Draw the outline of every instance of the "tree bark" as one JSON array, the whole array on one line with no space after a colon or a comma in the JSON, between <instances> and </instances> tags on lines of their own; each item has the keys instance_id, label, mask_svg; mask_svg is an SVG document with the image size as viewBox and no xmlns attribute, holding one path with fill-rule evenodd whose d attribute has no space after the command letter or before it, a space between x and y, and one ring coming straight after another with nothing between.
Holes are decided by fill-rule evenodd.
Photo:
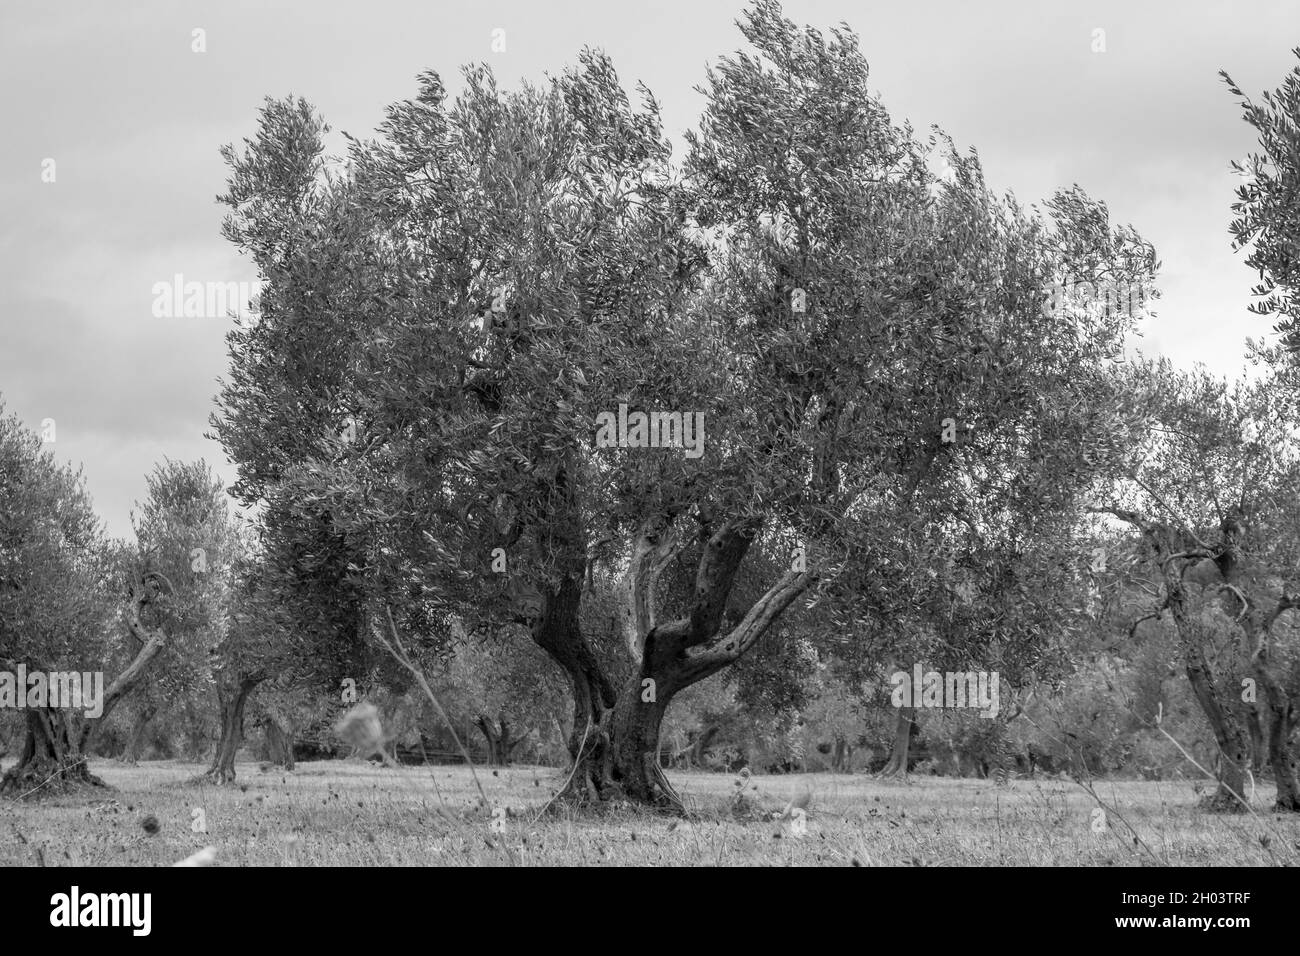
<instances>
[{"instance_id":1,"label":"tree bark","mask_svg":"<svg viewBox=\"0 0 1300 956\"><path fill-rule=\"evenodd\" d=\"M719 731L719 727L715 725L708 725L696 738L691 749L691 758L695 767L703 767L705 763L705 756L708 748Z\"/></svg>"},{"instance_id":2,"label":"tree bark","mask_svg":"<svg viewBox=\"0 0 1300 956\"><path fill-rule=\"evenodd\" d=\"M832 771L837 773L845 772L849 769L853 752L853 748L845 737L837 735L834 741L831 765Z\"/></svg>"},{"instance_id":3,"label":"tree bark","mask_svg":"<svg viewBox=\"0 0 1300 956\"><path fill-rule=\"evenodd\" d=\"M162 576L148 572L131 590L124 618L130 632L140 646L135 657L104 691L99 716L95 718L78 718L68 709L35 709L27 711L27 731L22 755L18 763L0 778L0 795L19 796L39 796L91 786L108 787L101 779L89 773L86 762L95 742L99 730L115 707L139 682L168 639L160 628L148 628L141 621L141 610L155 599Z\"/></svg>"},{"instance_id":4,"label":"tree bark","mask_svg":"<svg viewBox=\"0 0 1300 956\"><path fill-rule=\"evenodd\" d=\"M475 717L474 725L481 731L485 739L489 766L504 766L508 764L510 751L518 744L519 738L510 743L510 726L507 720L494 721L482 713Z\"/></svg>"},{"instance_id":5,"label":"tree bark","mask_svg":"<svg viewBox=\"0 0 1300 956\"><path fill-rule=\"evenodd\" d=\"M1221 756L1216 793L1205 801L1206 809L1223 812L1242 812L1245 808L1242 803L1246 793L1246 772L1250 759L1248 741L1236 716L1220 699L1209 664L1198 639L1194 638L1186 642L1186 672L1194 694L1213 732Z\"/></svg>"},{"instance_id":6,"label":"tree bark","mask_svg":"<svg viewBox=\"0 0 1300 956\"><path fill-rule=\"evenodd\" d=\"M124 762L135 765L138 761L144 737L150 722L156 714L156 708L147 705L138 714L132 728L123 757Z\"/></svg>"},{"instance_id":7,"label":"tree bark","mask_svg":"<svg viewBox=\"0 0 1300 956\"><path fill-rule=\"evenodd\" d=\"M1220 757L1216 792L1203 801L1204 808L1216 812L1245 812L1246 774L1250 758L1248 739L1236 712L1223 700L1204 649L1205 635L1187 605L1187 592L1183 582L1184 568L1183 559L1174 558L1180 550L1171 530L1161 525L1154 525L1146 532L1156 546L1156 554L1164 570L1166 604L1174 620L1189 682L1200 707L1214 734Z\"/></svg>"},{"instance_id":8,"label":"tree bark","mask_svg":"<svg viewBox=\"0 0 1300 956\"><path fill-rule=\"evenodd\" d=\"M1299 717L1285 686L1273 673L1270 654L1270 633L1272 624L1283 611L1297 605L1285 594L1273 611L1261 619L1255 610L1246 617L1248 634L1253 640L1252 666L1257 686L1264 689L1263 703L1268 719L1267 737L1269 762L1273 772L1277 793L1274 810L1288 812L1300 812L1300 769L1295 746L1291 741Z\"/></svg>"},{"instance_id":9,"label":"tree bark","mask_svg":"<svg viewBox=\"0 0 1300 956\"><path fill-rule=\"evenodd\" d=\"M1267 736L1258 703L1250 703L1246 712L1246 722L1250 740L1251 754L1251 767L1256 776L1260 775L1269 764L1270 754Z\"/></svg>"},{"instance_id":10,"label":"tree bark","mask_svg":"<svg viewBox=\"0 0 1300 956\"><path fill-rule=\"evenodd\" d=\"M1176 626L1179 646L1193 693L1214 734L1219 753L1216 792L1202 801L1203 808L1217 812L1245 812L1246 776L1250 761L1249 737L1237 713L1221 695L1204 649L1205 635L1189 608L1184 576L1188 568L1205 559L1212 559L1223 581L1230 585L1239 572L1237 542L1240 532L1240 524L1225 517L1222 525L1223 539L1220 546L1212 550L1188 533L1125 509L1108 507L1093 510L1109 513L1139 529L1154 549L1156 562L1163 579L1165 598L1162 607L1170 610Z\"/></svg>"},{"instance_id":11,"label":"tree bark","mask_svg":"<svg viewBox=\"0 0 1300 956\"><path fill-rule=\"evenodd\" d=\"M586 574L586 556L580 546L568 554L568 568L545 593L532 589L528 601L518 602L515 620L528 626L534 640L569 675L574 703L574 721L569 743L573 771L556 801L595 804L623 800L683 813L684 804L659 766L661 724L668 705L679 691L735 663L817 578L809 571L788 571L758 599L734 628L723 631L724 612L738 569L762 524L750 517L729 519L702 541L693 599L683 617L659 624L656 619L656 585L660 571L682 551L669 516L655 514L645 521L634 543L632 559L620 590L624 644L635 667L621 696L616 692L582 633L579 621L579 605ZM566 545L582 541L580 509L574 508ZM561 501L565 500L563 475L556 479Z\"/></svg>"},{"instance_id":12,"label":"tree bark","mask_svg":"<svg viewBox=\"0 0 1300 956\"><path fill-rule=\"evenodd\" d=\"M235 758L242 741L243 731L243 716L248 696L260 681L246 676L232 686L224 686L221 681L217 680L217 691L221 725L221 732L212 765L202 776L218 785L234 782L236 776Z\"/></svg>"},{"instance_id":13,"label":"tree bark","mask_svg":"<svg viewBox=\"0 0 1300 956\"><path fill-rule=\"evenodd\" d=\"M117 705L140 683L149 667L165 646L167 637L161 628L149 628L142 622L141 615L143 608L154 600L159 590L158 583L167 580L161 575L149 573L132 590L125 616L128 629L139 645L139 649L131 662L104 691L100 715L95 719L83 721L79 746L81 752L88 755L93 747L99 731Z\"/></svg>"},{"instance_id":14,"label":"tree bark","mask_svg":"<svg viewBox=\"0 0 1300 956\"><path fill-rule=\"evenodd\" d=\"M1271 628L1281 614L1300 605L1284 586L1281 595L1270 610L1265 610L1253 594L1249 599L1237 586L1242 580L1238 542L1244 530L1237 515L1225 518L1222 526L1225 548L1215 562L1227 586L1220 592L1227 612L1236 603L1239 608L1236 619L1250 646L1252 669L1258 686L1264 689L1263 703L1268 716L1268 744L1269 762L1273 770L1277 794L1274 810L1285 812L1300 812L1300 775L1295 747L1290 740L1297 723L1297 712L1286 686L1274 675L1271 660ZM1258 719L1259 701L1249 704L1249 715Z\"/></svg>"},{"instance_id":15,"label":"tree bark","mask_svg":"<svg viewBox=\"0 0 1300 956\"><path fill-rule=\"evenodd\" d=\"M904 707L899 709L894 738L889 759L880 772L879 776L905 778L908 772L908 761L911 740L916 731L915 707Z\"/></svg>"},{"instance_id":16,"label":"tree bark","mask_svg":"<svg viewBox=\"0 0 1300 956\"><path fill-rule=\"evenodd\" d=\"M71 712L63 709L33 708L26 711L27 732L22 753L17 764L6 772L0 782L0 795L22 798L31 796L40 797L92 787L106 787L102 780L89 772L85 756L79 745L81 736L74 724Z\"/></svg>"},{"instance_id":17,"label":"tree bark","mask_svg":"<svg viewBox=\"0 0 1300 956\"><path fill-rule=\"evenodd\" d=\"M268 756L272 763L280 766L289 771L294 769L293 733L273 714L268 712L264 721L263 728L267 744Z\"/></svg>"}]
</instances>

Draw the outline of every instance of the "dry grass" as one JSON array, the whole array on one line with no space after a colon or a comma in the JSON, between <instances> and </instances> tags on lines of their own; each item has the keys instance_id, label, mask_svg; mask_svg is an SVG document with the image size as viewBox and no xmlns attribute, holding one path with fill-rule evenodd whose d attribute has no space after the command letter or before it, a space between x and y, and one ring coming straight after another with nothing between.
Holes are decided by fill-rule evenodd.
<instances>
[{"instance_id":1,"label":"dry grass","mask_svg":"<svg viewBox=\"0 0 1300 956\"><path fill-rule=\"evenodd\" d=\"M135 767L99 760L93 769L117 790L0 806L0 865L170 865L208 844L218 848L218 865L850 865L1271 865L1300 862L1300 821L1270 813L1271 787L1256 794L1255 816L1211 816L1194 809L1197 795L1190 783L1103 782L1096 792L1112 809L1101 832L1094 832L1094 800L1070 781L1019 781L1006 790L982 781L922 777L903 784L851 774L755 777L757 805L776 811L808 785L814 792L804 834L796 834L797 821L740 822L728 811L737 788L731 775L675 773L672 780L694 811L688 821L625 809L581 817L561 812L534 819L562 778L556 769L521 767L478 771L488 798L499 810L483 807L466 768L391 768L355 761L304 763L291 773L240 763L237 784L223 788L187 783L203 767L175 762L152 762ZM208 832L193 832L194 809L202 809ZM142 823L156 817L157 832L150 836ZM1137 842L1114 810L1142 836Z\"/></svg>"}]
</instances>

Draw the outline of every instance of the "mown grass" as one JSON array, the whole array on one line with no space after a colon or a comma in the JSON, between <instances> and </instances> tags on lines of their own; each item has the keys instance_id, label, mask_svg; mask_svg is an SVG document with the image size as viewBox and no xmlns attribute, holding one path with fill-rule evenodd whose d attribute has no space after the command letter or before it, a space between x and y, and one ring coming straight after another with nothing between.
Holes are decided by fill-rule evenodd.
<instances>
[{"instance_id":1,"label":"mown grass","mask_svg":"<svg viewBox=\"0 0 1300 956\"><path fill-rule=\"evenodd\" d=\"M1094 814L1097 802L1069 780L1021 780L1002 790L985 781L913 777L907 784L859 775L817 774L752 778L750 794L761 807L777 811L806 787L813 793L803 834L795 820L745 822L730 812L738 780L723 774L672 773L673 781L693 811L687 820L624 808L580 816L564 810L537 817L564 776L552 768L477 769L490 804L484 808L467 767L389 768L358 761L306 762L290 773L240 762L236 784L224 787L190 783L202 766L170 761L127 765L97 760L92 769L116 789L33 801L0 803L0 865L169 865L210 844L217 849L217 865L452 865L975 865L1271 865L1300 863L1300 820L1270 812L1272 788L1256 792L1254 815L1210 815L1196 809L1197 789L1192 783L1097 782L1096 794L1108 808L1104 822ZM196 810L201 810L207 832L195 832ZM152 815L158 831L149 835L143 823Z\"/></svg>"}]
</instances>

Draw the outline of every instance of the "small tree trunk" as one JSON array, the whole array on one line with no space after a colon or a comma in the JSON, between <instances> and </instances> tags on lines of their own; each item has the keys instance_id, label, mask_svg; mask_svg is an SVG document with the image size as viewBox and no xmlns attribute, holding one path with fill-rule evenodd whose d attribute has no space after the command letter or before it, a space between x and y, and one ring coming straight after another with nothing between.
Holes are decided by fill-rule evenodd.
<instances>
[{"instance_id":1,"label":"small tree trunk","mask_svg":"<svg viewBox=\"0 0 1300 956\"><path fill-rule=\"evenodd\" d=\"M1264 724L1258 703L1250 703L1246 712L1246 719L1251 748L1251 766L1255 775L1259 776L1269 764L1270 756L1270 750L1264 728Z\"/></svg>"},{"instance_id":2,"label":"small tree trunk","mask_svg":"<svg viewBox=\"0 0 1300 956\"><path fill-rule=\"evenodd\" d=\"M504 761L507 765L513 760L513 751L529 737L529 733L525 732L518 735L512 738L504 738L503 743L503 755Z\"/></svg>"},{"instance_id":3,"label":"small tree trunk","mask_svg":"<svg viewBox=\"0 0 1300 956\"><path fill-rule=\"evenodd\" d=\"M221 718L221 733L212 765L203 776L218 785L233 782L236 776L235 759L242 740L244 711L247 698L259 681L244 677L234 688L224 687L219 680L217 686L218 701Z\"/></svg>"},{"instance_id":4,"label":"small tree trunk","mask_svg":"<svg viewBox=\"0 0 1300 956\"><path fill-rule=\"evenodd\" d=\"M835 739L832 758L832 772L846 772L850 765L853 750L845 737L837 736Z\"/></svg>"},{"instance_id":5,"label":"small tree trunk","mask_svg":"<svg viewBox=\"0 0 1300 956\"><path fill-rule=\"evenodd\" d=\"M481 714L475 718L474 724L482 733L485 739L488 764L492 766L498 766L504 763L502 752L503 732L498 730L493 721Z\"/></svg>"},{"instance_id":6,"label":"small tree trunk","mask_svg":"<svg viewBox=\"0 0 1300 956\"><path fill-rule=\"evenodd\" d=\"M915 733L916 724L914 707L905 707L899 709L892 749L889 759L880 772L879 776L905 778L908 771L908 761L911 740Z\"/></svg>"},{"instance_id":7,"label":"small tree trunk","mask_svg":"<svg viewBox=\"0 0 1300 956\"><path fill-rule=\"evenodd\" d=\"M265 720L264 729L267 744L268 756L272 763L281 766L286 770L292 771L294 767L293 740L291 732L277 718L274 714L268 713Z\"/></svg>"},{"instance_id":8,"label":"small tree trunk","mask_svg":"<svg viewBox=\"0 0 1300 956\"><path fill-rule=\"evenodd\" d=\"M715 725L708 725L696 738L691 749L691 760L695 767L703 767L705 763L705 756L708 748L719 731L719 727Z\"/></svg>"},{"instance_id":9,"label":"small tree trunk","mask_svg":"<svg viewBox=\"0 0 1300 956\"><path fill-rule=\"evenodd\" d=\"M1296 726L1296 714L1286 690L1272 674L1269 667L1267 643L1262 638L1254 658L1256 681L1265 691L1264 700L1268 715L1268 753L1277 791L1274 810L1282 812L1300 812L1300 770L1294 748L1290 741Z\"/></svg>"},{"instance_id":10,"label":"small tree trunk","mask_svg":"<svg viewBox=\"0 0 1300 956\"><path fill-rule=\"evenodd\" d=\"M155 707L145 707L138 714L132 729L123 758L124 762L134 765L138 762L145 734L151 721L157 712Z\"/></svg>"}]
</instances>

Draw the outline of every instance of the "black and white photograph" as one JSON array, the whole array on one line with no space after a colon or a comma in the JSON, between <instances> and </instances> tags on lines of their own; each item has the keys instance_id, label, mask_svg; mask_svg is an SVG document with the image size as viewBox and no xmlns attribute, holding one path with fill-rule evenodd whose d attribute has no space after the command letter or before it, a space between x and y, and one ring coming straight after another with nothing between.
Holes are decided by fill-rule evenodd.
<instances>
[{"instance_id":1,"label":"black and white photograph","mask_svg":"<svg viewBox=\"0 0 1300 956\"><path fill-rule=\"evenodd\" d=\"M121 2L2 0L0 26L0 863L54 886L4 920L142 938L165 916L167 886L238 886L228 870L910 868L935 893L983 882L971 867L1132 879L1079 905L1112 938L1174 928L1241 945L1258 900L1223 873L1300 865L1300 12L1294 0L895 2L852 0ZM120 896L107 872L206 867L195 877Z\"/></svg>"}]
</instances>

